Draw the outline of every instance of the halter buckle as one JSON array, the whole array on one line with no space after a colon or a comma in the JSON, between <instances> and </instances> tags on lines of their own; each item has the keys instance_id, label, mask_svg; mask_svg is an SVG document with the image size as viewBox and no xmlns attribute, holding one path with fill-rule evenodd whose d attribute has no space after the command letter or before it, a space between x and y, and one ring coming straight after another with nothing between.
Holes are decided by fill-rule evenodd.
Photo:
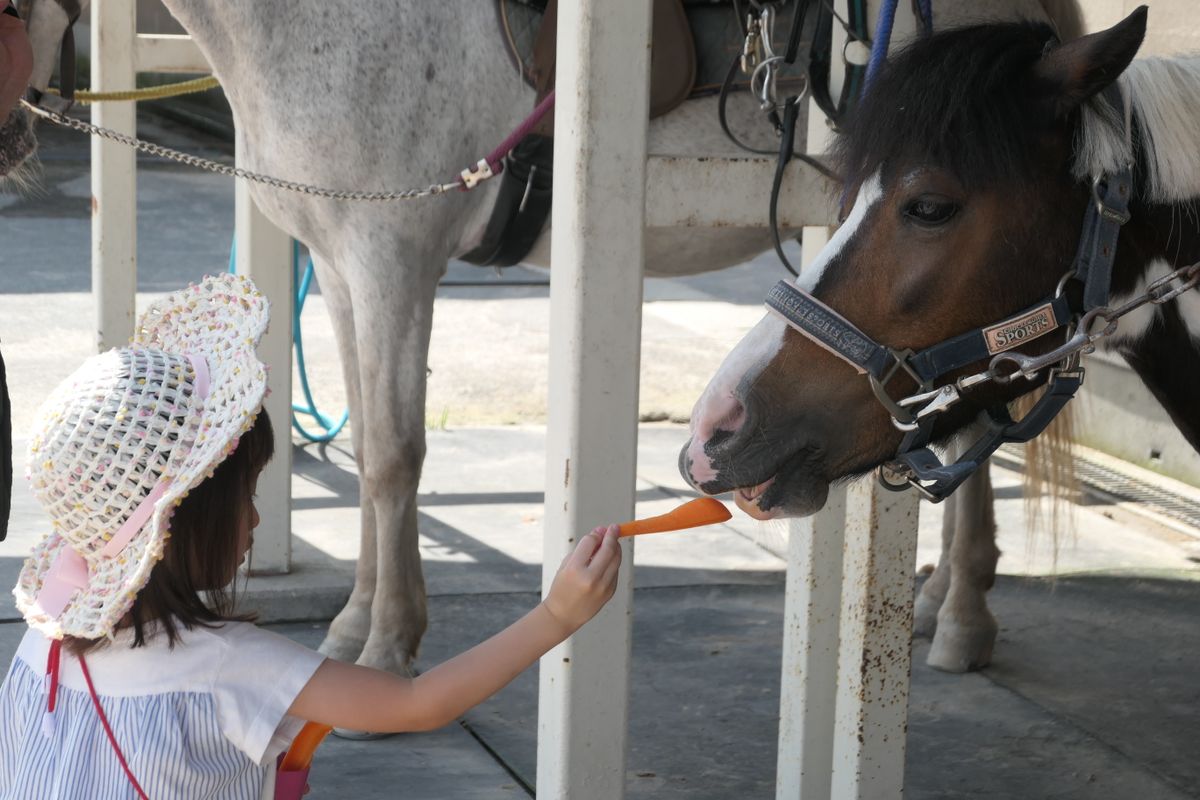
<instances>
[{"instance_id":1,"label":"halter buckle","mask_svg":"<svg viewBox=\"0 0 1200 800\"><path fill-rule=\"evenodd\" d=\"M1092 183L1092 196L1097 212L1104 218L1121 226L1125 224L1132 218L1128 209L1122 210L1113 208L1105 204L1100 189L1101 185L1105 180L1105 176L1101 174L1094 177Z\"/></svg>"},{"instance_id":2,"label":"halter buckle","mask_svg":"<svg viewBox=\"0 0 1200 800\"><path fill-rule=\"evenodd\" d=\"M464 190L468 190L472 189L480 183L494 176L495 174L486 159L480 159L474 168L468 168L461 171L460 176Z\"/></svg>"},{"instance_id":3,"label":"halter buckle","mask_svg":"<svg viewBox=\"0 0 1200 800\"><path fill-rule=\"evenodd\" d=\"M930 392L930 385L914 369L908 361L915 354L911 349L897 350L893 348L887 348L893 360L893 364L880 380L868 372L869 382L876 397L892 417L893 425L903 431L915 430L918 416L902 405L904 401L898 402L887 393L886 387L901 368L914 380L922 391Z\"/></svg>"}]
</instances>

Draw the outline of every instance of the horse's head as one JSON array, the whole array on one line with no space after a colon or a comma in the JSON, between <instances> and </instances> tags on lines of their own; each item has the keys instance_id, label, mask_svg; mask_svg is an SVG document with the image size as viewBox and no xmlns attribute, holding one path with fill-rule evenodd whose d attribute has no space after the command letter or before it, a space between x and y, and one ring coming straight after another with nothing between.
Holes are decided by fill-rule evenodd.
<instances>
[{"instance_id":1,"label":"horse's head","mask_svg":"<svg viewBox=\"0 0 1200 800\"><path fill-rule=\"evenodd\" d=\"M1048 27L1032 24L989 25L948 31L914 44L881 71L834 147L846 183L841 226L797 284L877 341L892 348L918 350L1003 319L1050 295L1074 256L1089 190L1073 173L1073 138L1084 102L1113 82L1131 61L1145 34L1144 7L1110 30L1059 45ZM681 453L680 470L693 485L710 494L734 490L742 510L760 518L811 513L822 505L831 482L872 469L895 455L902 437L865 376L773 315L766 316L728 356L693 410L691 439ZM974 419L982 409L1031 390L1028 380L1005 385L986 384L965 394L965 401L938 419L934 438L944 439ZM902 372L885 387L893 398L913 393L917 384ZM1048 335L1020 348L1025 353L1045 352L1062 340ZM985 360L942 377L941 384L987 366Z\"/></svg>"},{"instance_id":2,"label":"horse's head","mask_svg":"<svg viewBox=\"0 0 1200 800\"><path fill-rule=\"evenodd\" d=\"M32 66L29 82L31 88L43 91L48 87L67 30L80 13L83 5L80 0L18 0L18 11L26 29L25 33L32 50ZM18 105L4 120L0 120L0 177L18 175L18 168L27 161L36 149L32 116ZM19 44L23 49L24 41L18 42L18 32L15 28L9 32L15 51Z\"/></svg>"}]
</instances>

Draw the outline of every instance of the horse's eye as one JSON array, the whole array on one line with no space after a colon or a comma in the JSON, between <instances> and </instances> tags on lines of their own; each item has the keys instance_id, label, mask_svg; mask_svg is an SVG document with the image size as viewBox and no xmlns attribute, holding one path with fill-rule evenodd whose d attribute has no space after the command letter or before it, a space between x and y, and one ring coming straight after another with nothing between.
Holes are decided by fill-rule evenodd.
<instances>
[{"instance_id":1,"label":"horse's eye","mask_svg":"<svg viewBox=\"0 0 1200 800\"><path fill-rule=\"evenodd\" d=\"M953 202L945 198L924 196L913 200L905 210L905 216L921 225L934 226L943 224L950 220L958 211L958 206Z\"/></svg>"}]
</instances>

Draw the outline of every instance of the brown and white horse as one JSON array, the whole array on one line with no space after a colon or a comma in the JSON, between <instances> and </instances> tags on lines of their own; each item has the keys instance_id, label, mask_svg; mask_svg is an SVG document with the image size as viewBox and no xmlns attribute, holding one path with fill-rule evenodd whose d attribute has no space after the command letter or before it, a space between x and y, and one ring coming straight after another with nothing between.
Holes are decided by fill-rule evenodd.
<instances>
[{"instance_id":1,"label":"brown and white horse","mask_svg":"<svg viewBox=\"0 0 1200 800\"><path fill-rule=\"evenodd\" d=\"M1170 272L1200 260L1200 232L1194 208L1200 196L1200 59L1133 59L1144 37L1147 14L1144 6L1112 29L1061 44L1046 25L997 23L949 31L911 45L883 70L835 146L846 183L844 222L813 265L798 280L799 287L875 341L893 348L918 350L994 323L1053 295L1076 253L1086 209L1094 202L1092 180L1132 165L1132 197L1112 268L1110 307L1115 309ZM863 375L776 315L767 315L730 354L696 405L691 438L681 453L681 471L690 483L709 494L733 491L739 507L759 518L806 515L821 507L831 483L868 472L895 457L903 436ZM1200 448L1200 290L1192 288L1165 305L1147 305L1124 317L1105 344L1125 357L1193 446ZM1014 399L1046 379L1044 369L1035 381L989 382L962 391L962 401L936 419L934 441L948 442L969 428L984 410ZM1064 342L1056 333L1021 346L1020 352L1040 354ZM939 386L989 367L985 359L944 375ZM903 375L888 389L897 398L916 390L916 382ZM1116 82L1122 99L1115 109L1106 89Z\"/></svg>"}]
</instances>

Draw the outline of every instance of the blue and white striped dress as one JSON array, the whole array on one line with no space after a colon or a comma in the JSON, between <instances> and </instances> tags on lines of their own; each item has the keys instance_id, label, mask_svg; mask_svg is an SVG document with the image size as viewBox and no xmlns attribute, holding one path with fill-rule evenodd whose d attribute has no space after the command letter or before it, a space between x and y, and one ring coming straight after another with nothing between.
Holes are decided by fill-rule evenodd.
<instances>
[{"instance_id":1,"label":"blue and white striped dress","mask_svg":"<svg viewBox=\"0 0 1200 800\"><path fill-rule=\"evenodd\" d=\"M275 761L304 723L286 714L291 703L324 659L321 655L279 635L246 623L228 623L219 628L183 631L183 641L168 650L165 636L155 636L143 647L131 649L132 631L121 631L115 642L86 656L98 697L131 770L151 800L206 798L225 800L269 800L273 797ZM33 630L26 632L0 691L0 800L136 800L136 793L121 768L95 711L77 659L64 648L61 659L59 692L53 732L44 731L43 718L47 705L45 674L49 641Z\"/></svg>"}]
</instances>

